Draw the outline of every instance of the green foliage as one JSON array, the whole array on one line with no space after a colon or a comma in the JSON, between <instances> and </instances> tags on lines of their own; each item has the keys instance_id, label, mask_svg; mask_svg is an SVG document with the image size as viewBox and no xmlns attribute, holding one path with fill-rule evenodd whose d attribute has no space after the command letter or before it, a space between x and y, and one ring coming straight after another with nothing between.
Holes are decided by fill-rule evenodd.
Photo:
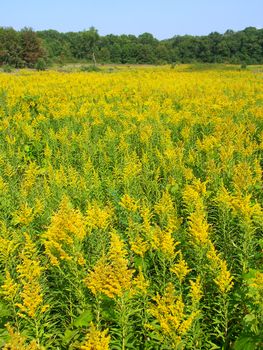
<instances>
[{"instance_id":1,"label":"green foliage","mask_svg":"<svg viewBox=\"0 0 263 350\"><path fill-rule=\"evenodd\" d=\"M20 31L21 51L21 53L22 59L27 67L33 68L40 58L44 57L44 50L40 39L34 31L30 28L25 28Z\"/></svg>"},{"instance_id":2,"label":"green foliage","mask_svg":"<svg viewBox=\"0 0 263 350\"><path fill-rule=\"evenodd\" d=\"M6 66L5 64L2 68L3 72L8 73L12 72L13 70L12 65L11 67L8 63Z\"/></svg>"},{"instance_id":3,"label":"green foliage","mask_svg":"<svg viewBox=\"0 0 263 350\"><path fill-rule=\"evenodd\" d=\"M42 71L46 70L47 66L45 60L43 58L39 58L36 63L35 66L35 67L38 71Z\"/></svg>"},{"instance_id":4,"label":"green foliage","mask_svg":"<svg viewBox=\"0 0 263 350\"><path fill-rule=\"evenodd\" d=\"M240 70L244 70L247 69L247 64L246 63L242 63L240 68L242 69Z\"/></svg>"},{"instance_id":5,"label":"green foliage","mask_svg":"<svg viewBox=\"0 0 263 350\"><path fill-rule=\"evenodd\" d=\"M259 271L254 269L250 269L248 273L244 274L243 278L245 282L245 292L246 306L247 312L243 319L243 330L241 334L235 343L235 350L248 349L254 350L258 350L262 348L263 342L263 336L262 332L263 326L263 306L262 302L263 296L263 273Z\"/></svg>"},{"instance_id":6,"label":"green foliage","mask_svg":"<svg viewBox=\"0 0 263 350\"><path fill-rule=\"evenodd\" d=\"M102 70L98 67L94 65L83 65L85 66L81 66L80 71L85 72L98 72Z\"/></svg>"},{"instance_id":7,"label":"green foliage","mask_svg":"<svg viewBox=\"0 0 263 350\"><path fill-rule=\"evenodd\" d=\"M120 69L110 74L86 74L78 72L68 74L28 72L24 74L1 75L0 107L2 118L0 144L0 348L9 340L5 325L9 322L13 328L26 336L28 345L32 338L37 339L46 349L79 350L93 322L98 332L108 330L111 340L109 349L187 349L192 350L231 349L260 349L261 343L262 316L261 257L262 243L258 210L256 204L261 195L259 95L261 83L260 76L247 71L241 74L236 71L207 71L211 64L192 65L193 73L182 74L175 68ZM108 255L111 233L117 231L125 246L125 259L132 274L132 284L124 294L113 298L91 290L86 281L101 257L106 257L102 272L109 271ZM23 280L18 276L25 249L24 232L30 234L35 252L32 257L27 247L28 269L34 261L43 268L37 280L46 309L35 318L21 317L18 307L24 287ZM197 203L203 208L208 227L209 241L197 246L190 231L191 213ZM46 249L46 234L55 228L59 239L66 233L68 243L61 246L63 255L58 265L52 263ZM179 250L190 271L181 282L171 268L179 265ZM65 195L69 198L74 215L69 210L58 216L61 200ZM230 290L220 289L229 276L222 268L224 260L235 285ZM81 215L85 223L85 237L82 241L76 239L80 222L75 218ZM184 323L180 339L170 338L192 314L194 322ZM103 282L111 289L116 283L115 272L110 277ZM174 291L163 298L169 283L174 286ZM58 254L56 247L61 245L53 236L53 253ZM184 316L178 319L181 298L184 305L181 312ZM217 255L207 257L212 246ZM123 204L124 193L132 200ZM200 278L200 298L196 281ZM97 282L103 274L97 273ZM141 270L144 279L139 279Z\"/></svg>"},{"instance_id":8,"label":"green foliage","mask_svg":"<svg viewBox=\"0 0 263 350\"><path fill-rule=\"evenodd\" d=\"M37 61L41 58L45 56L45 51L42 45L42 41L34 31L30 28L24 28L20 31L16 31L12 28L0 28L0 65L5 64L13 66L18 68L26 66L27 67L33 68Z\"/></svg>"},{"instance_id":9,"label":"green foliage","mask_svg":"<svg viewBox=\"0 0 263 350\"><path fill-rule=\"evenodd\" d=\"M63 33L53 30L47 30L35 32L30 28L25 28L20 31L16 31L12 28L0 28L0 64L9 64L16 67L33 67L39 58L43 58L47 61L61 64L84 61L104 63L141 64L173 64L173 62L190 63L222 63L239 64L244 61L248 64L263 64L263 49L261 44L263 39L263 29L257 29L253 27L249 27L241 31L235 32L229 29L223 34L214 32L206 36L175 36L169 39L159 41L149 33L143 33L137 37L133 35L112 35L100 36L94 26L85 31Z\"/></svg>"},{"instance_id":10,"label":"green foliage","mask_svg":"<svg viewBox=\"0 0 263 350\"><path fill-rule=\"evenodd\" d=\"M250 350L258 350L262 349L263 341L263 337L261 336L243 336L239 338L235 343L234 349L237 350L245 350L243 349Z\"/></svg>"}]
</instances>

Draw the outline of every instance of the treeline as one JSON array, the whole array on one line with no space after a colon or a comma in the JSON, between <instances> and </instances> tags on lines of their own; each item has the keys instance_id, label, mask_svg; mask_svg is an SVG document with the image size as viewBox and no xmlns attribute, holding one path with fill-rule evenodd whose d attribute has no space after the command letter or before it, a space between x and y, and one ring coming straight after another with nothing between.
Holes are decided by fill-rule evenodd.
<instances>
[{"instance_id":1,"label":"treeline","mask_svg":"<svg viewBox=\"0 0 263 350\"><path fill-rule=\"evenodd\" d=\"M25 28L20 31L16 31L11 28L0 28L0 65L11 65L17 67L34 67L40 60L44 60L47 64L81 61L92 61L102 63L154 64L203 62L208 63L263 64L263 29L257 29L251 26L241 31L228 30L223 34L214 32L206 36L194 36L188 35L178 36L165 40L158 40L149 33L143 33L137 37L133 35L112 35L100 36L95 28L91 28L80 32L73 32L61 33L54 30L34 31L29 28Z\"/></svg>"},{"instance_id":2,"label":"treeline","mask_svg":"<svg viewBox=\"0 0 263 350\"><path fill-rule=\"evenodd\" d=\"M16 31L12 28L4 28L0 27L0 65L10 65L18 68L26 66L31 68L35 66L40 59L48 58L48 53L45 49L45 45L36 32L29 28L25 28L20 31Z\"/></svg>"}]
</instances>

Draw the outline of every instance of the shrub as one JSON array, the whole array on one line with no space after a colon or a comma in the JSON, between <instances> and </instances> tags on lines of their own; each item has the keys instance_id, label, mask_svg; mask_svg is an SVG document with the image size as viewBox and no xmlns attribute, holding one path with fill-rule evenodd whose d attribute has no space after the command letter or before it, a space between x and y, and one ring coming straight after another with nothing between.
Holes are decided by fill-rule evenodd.
<instances>
[{"instance_id":1,"label":"shrub","mask_svg":"<svg viewBox=\"0 0 263 350\"><path fill-rule=\"evenodd\" d=\"M45 60L43 58L39 58L35 65L35 69L39 70L37 71L42 71L46 70L47 66Z\"/></svg>"},{"instance_id":2,"label":"shrub","mask_svg":"<svg viewBox=\"0 0 263 350\"><path fill-rule=\"evenodd\" d=\"M101 71L101 69L94 65L83 65L85 66L81 66L80 70L83 72L96 72Z\"/></svg>"},{"instance_id":3,"label":"shrub","mask_svg":"<svg viewBox=\"0 0 263 350\"><path fill-rule=\"evenodd\" d=\"M8 65L4 65L3 68L2 66L3 72L8 73L12 72L13 71L13 67L7 64Z\"/></svg>"},{"instance_id":4,"label":"shrub","mask_svg":"<svg viewBox=\"0 0 263 350\"><path fill-rule=\"evenodd\" d=\"M240 68L243 70L247 69L247 64L246 63L242 63Z\"/></svg>"}]
</instances>

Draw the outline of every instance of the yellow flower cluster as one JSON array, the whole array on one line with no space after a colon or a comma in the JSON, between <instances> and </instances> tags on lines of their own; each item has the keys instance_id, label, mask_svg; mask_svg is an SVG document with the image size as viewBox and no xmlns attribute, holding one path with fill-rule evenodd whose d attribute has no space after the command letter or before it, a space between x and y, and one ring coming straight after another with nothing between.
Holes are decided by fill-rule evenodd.
<instances>
[{"instance_id":1,"label":"yellow flower cluster","mask_svg":"<svg viewBox=\"0 0 263 350\"><path fill-rule=\"evenodd\" d=\"M252 219L255 218L262 222L263 214L262 209L259 203L251 203L251 194L242 195L241 191L234 195L230 194L225 187L222 187L217 195L216 200L219 204L224 206L230 209L236 217L240 217L241 221L250 224Z\"/></svg>"},{"instance_id":2,"label":"yellow flower cluster","mask_svg":"<svg viewBox=\"0 0 263 350\"><path fill-rule=\"evenodd\" d=\"M3 350L39 350L44 349L34 340L33 340L29 343L26 342L26 337L19 333L20 332L15 332L12 327L8 324L6 325L9 335L10 338L8 342L4 345Z\"/></svg>"},{"instance_id":3,"label":"yellow flower cluster","mask_svg":"<svg viewBox=\"0 0 263 350\"><path fill-rule=\"evenodd\" d=\"M180 283L182 283L187 274L191 271L188 266L188 265L184 259L183 258L182 253L183 252L179 251L179 261L170 268L170 271L176 274L177 277Z\"/></svg>"},{"instance_id":4,"label":"yellow flower cluster","mask_svg":"<svg viewBox=\"0 0 263 350\"><path fill-rule=\"evenodd\" d=\"M202 246L203 245L207 244L209 241L209 225L207 222L204 214L203 211L196 211L191 214L190 213L189 222L189 231L192 238L194 242Z\"/></svg>"},{"instance_id":5,"label":"yellow flower cluster","mask_svg":"<svg viewBox=\"0 0 263 350\"><path fill-rule=\"evenodd\" d=\"M109 345L110 339L110 335L106 334L109 332L107 330L101 331L98 330L92 322L91 324L88 332L86 335L85 340L81 346L78 348L81 350L108 350L110 349Z\"/></svg>"},{"instance_id":6,"label":"yellow flower cluster","mask_svg":"<svg viewBox=\"0 0 263 350\"><path fill-rule=\"evenodd\" d=\"M89 274L85 280L86 285L92 292L95 295L102 293L106 295L111 298L120 297L127 291L130 289L132 280L133 270L128 269L128 262L126 258L127 253L124 247L124 243L120 238L119 234L115 232L112 232L111 237L111 243L109 251L107 255L102 257L95 265L92 271L89 272Z\"/></svg>"},{"instance_id":7,"label":"yellow flower cluster","mask_svg":"<svg viewBox=\"0 0 263 350\"><path fill-rule=\"evenodd\" d=\"M23 318L28 317L34 320L38 318L40 313L44 313L49 307L49 305L44 304L43 295L42 276L43 268L40 263L37 253L37 249L28 233L24 233L24 244L19 255L20 263L16 266L17 278L12 277L9 270L6 269L5 279L4 283L1 287L1 293L5 300L9 301L12 305L18 307L19 310L18 315Z\"/></svg>"},{"instance_id":8,"label":"yellow flower cluster","mask_svg":"<svg viewBox=\"0 0 263 350\"><path fill-rule=\"evenodd\" d=\"M167 190L163 192L162 196L158 202L154 205L154 210L156 214L158 214L160 221L161 226L166 226L166 230L172 233L173 232L177 230L180 226L181 221L178 217L177 214L177 210L175 205L169 192Z\"/></svg>"},{"instance_id":9,"label":"yellow flower cluster","mask_svg":"<svg viewBox=\"0 0 263 350\"><path fill-rule=\"evenodd\" d=\"M18 210L14 213L13 220L15 224L19 224L24 225L26 226L30 224L34 218L34 215L33 208L30 207L27 203L23 203Z\"/></svg>"},{"instance_id":10,"label":"yellow flower cluster","mask_svg":"<svg viewBox=\"0 0 263 350\"><path fill-rule=\"evenodd\" d=\"M61 202L58 212L53 215L51 220L51 224L48 229L43 235L42 237L44 244L46 253L49 258L52 265L58 266L60 260L70 261L73 257L71 254L74 249L74 245L76 241L82 241L86 234L86 225L85 220L81 213L77 210L73 209L67 197L64 197Z\"/></svg>"},{"instance_id":11,"label":"yellow flower cluster","mask_svg":"<svg viewBox=\"0 0 263 350\"><path fill-rule=\"evenodd\" d=\"M134 235L136 236L135 237L130 239L131 250L136 254L142 257L144 257L145 253L149 250L150 246L149 242L145 240L141 237L139 233Z\"/></svg>"},{"instance_id":12,"label":"yellow flower cluster","mask_svg":"<svg viewBox=\"0 0 263 350\"><path fill-rule=\"evenodd\" d=\"M138 275L134 278L132 282L132 286L134 293L134 294L139 295L147 295L147 291L149 286L149 282L145 277L142 271L142 269L140 266Z\"/></svg>"},{"instance_id":13,"label":"yellow flower cluster","mask_svg":"<svg viewBox=\"0 0 263 350\"><path fill-rule=\"evenodd\" d=\"M191 289L190 293L192 301L192 305L195 307L199 305L198 304L201 299L203 295L201 284L201 279L199 275L196 280L197 281L192 281L191 279L190 283Z\"/></svg>"},{"instance_id":14,"label":"yellow flower cluster","mask_svg":"<svg viewBox=\"0 0 263 350\"><path fill-rule=\"evenodd\" d=\"M259 309L259 313L262 320L263 312L262 298L263 294L263 273L259 271L256 271L254 276L252 278L248 279L248 282L247 283L249 288L248 295L253 301L255 306Z\"/></svg>"},{"instance_id":15,"label":"yellow flower cluster","mask_svg":"<svg viewBox=\"0 0 263 350\"><path fill-rule=\"evenodd\" d=\"M216 277L214 280L220 291L223 295L228 293L231 289L233 286L233 278L227 268L226 260L222 260L218 253L216 251L215 247L211 244L210 243L210 248L207 254L207 256L209 259L211 263L211 269L212 267L214 273L218 275Z\"/></svg>"},{"instance_id":16,"label":"yellow flower cluster","mask_svg":"<svg viewBox=\"0 0 263 350\"><path fill-rule=\"evenodd\" d=\"M20 255L21 263L17 266L18 278L22 289L20 294L21 302L15 305L19 307L21 316L26 315L34 319L38 317L38 312L42 313L46 311L49 306L43 304L43 293L41 283L41 276L43 269L40 264L40 262L36 255L37 253L36 248L29 235L25 233L25 244L22 251Z\"/></svg>"},{"instance_id":17,"label":"yellow flower cluster","mask_svg":"<svg viewBox=\"0 0 263 350\"><path fill-rule=\"evenodd\" d=\"M129 211L134 212L138 209L138 205L134 199L127 194L125 194L121 199L120 204L122 207Z\"/></svg>"},{"instance_id":18,"label":"yellow flower cluster","mask_svg":"<svg viewBox=\"0 0 263 350\"><path fill-rule=\"evenodd\" d=\"M259 316L262 278L261 274L262 188L262 166L260 156L262 148L262 74L229 66L224 70L210 70L190 72L191 66L180 65L175 67L115 67L111 72L106 65L100 72L73 72L69 74L53 71L39 72L19 70L11 74L0 73L0 294L4 317L14 328L4 349L32 349L39 344L51 349L64 348L98 349L117 348L188 349L206 346L221 348L236 341L237 329L227 318L231 315L242 328L242 320L260 329ZM88 335L81 344L84 326ZM37 340L31 344L32 338L20 339L24 334ZM246 273L250 271L254 272L247 281Z\"/></svg>"},{"instance_id":19,"label":"yellow flower cluster","mask_svg":"<svg viewBox=\"0 0 263 350\"><path fill-rule=\"evenodd\" d=\"M163 296L158 295L154 298L155 304L152 303L149 309L150 314L154 317L160 326L163 334L168 337L172 340L172 344L176 347L181 341L183 336L188 332L195 318L197 317L198 313L194 311L188 316L185 312L185 305L182 299L182 296L177 296L173 284L168 284Z\"/></svg>"},{"instance_id":20,"label":"yellow flower cluster","mask_svg":"<svg viewBox=\"0 0 263 350\"><path fill-rule=\"evenodd\" d=\"M12 256L16 250L19 244L19 238L16 234L15 232L9 230L5 224L6 223L4 223L0 221L0 228L1 232L0 241L0 262L6 264Z\"/></svg>"},{"instance_id":21,"label":"yellow flower cluster","mask_svg":"<svg viewBox=\"0 0 263 350\"><path fill-rule=\"evenodd\" d=\"M98 203L91 203L93 204L88 204L86 220L87 226L91 231L94 228L105 229L110 223L113 217L113 212L112 208L108 207L102 208L101 209Z\"/></svg>"},{"instance_id":22,"label":"yellow flower cluster","mask_svg":"<svg viewBox=\"0 0 263 350\"><path fill-rule=\"evenodd\" d=\"M12 278L9 271L7 269L5 276L5 280L3 286L2 284L2 289L1 293L7 301L8 300L14 303L15 298L17 295L19 287L18 285Z\"/></svg>"},{"instance_id":23,"label":"yellow flower cluster","mask_svg":"<svg viewBox=\"0 0 263 350\"><path fill-rule=\"evenodd\" d=\"M192 211L196 210L200 211L204 209L204 200L207 195L206 185L205 181L203 184L199 179L193 179L193 183L191 184L187 184L184 189L183 192L183 199L189 212L194 212Z\"/></svg>"},{"instance_id":24,"label":"yellow flower cluster","mask_svg":"<svg viewBox=\"0 0 263 350\"><path fill-rule=\"evenodd\" d=\"M158 250L165 256L169 258L171 258L174 256L174 252L175 246L179 243L175 241L170 230L162 230L159 226L155 226L152 230L151 234L148 239L149 239L151 246L154 250Z\"/></svg>"}]
</instances>

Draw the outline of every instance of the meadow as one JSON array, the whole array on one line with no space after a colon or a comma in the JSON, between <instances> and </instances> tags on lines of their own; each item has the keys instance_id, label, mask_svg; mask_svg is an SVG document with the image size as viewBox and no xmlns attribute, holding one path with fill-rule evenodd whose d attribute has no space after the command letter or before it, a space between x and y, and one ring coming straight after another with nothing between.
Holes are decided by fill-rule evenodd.
<instances>
[{"instance_id":1,"label":"meadow","mask_svg":"<svg viewBox=\"0 0 263 350\"><path fill-rule=\"evenodd\" d=\"M167 67L133 68L109 71L64 73L54 71L38 72L23 70L10 74L0 72L0 348L7 350L73 349L90 350L144 349L148 350L215 349L257 350L261 348L263 341L262 198L262 128L263 106L262 72L225 70L184 71Z\"/></svg>"}]
</instances>

